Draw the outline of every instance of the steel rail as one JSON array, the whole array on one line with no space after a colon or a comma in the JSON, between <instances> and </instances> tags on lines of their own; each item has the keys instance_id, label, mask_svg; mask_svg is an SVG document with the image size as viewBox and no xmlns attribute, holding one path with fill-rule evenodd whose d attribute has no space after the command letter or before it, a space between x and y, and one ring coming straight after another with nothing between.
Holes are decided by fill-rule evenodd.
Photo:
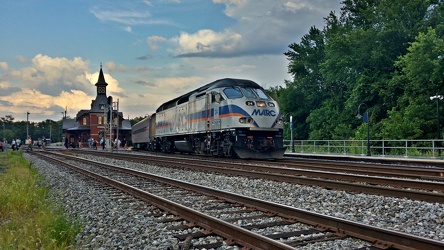
<instances>
[{"instance_id":1,"label":"steel rail","mask_svg":"<svg viewBox=\"0 0 444 250\"><path fill-rule=\"evenodd\" d=\"M391 230L376 227L360 223L325 215L320 214L284 205L232 193L185 182L172 179L136 170L105 164L95 161L87 160L69 155L69 158L104 166L120 171L130 172L135 175L140 177L153 179L160 182L180 187L224 199L228 201L241 204L261 210L265 212L272 212L289 220L295 222L301 222L309 224L317 228L334 232L340 235L347 235L364 240L372 242L375 246L383 248L414 249L444 249L444 242L434 240ZM166 205L166 211L168 211L168 205ZM223 236L229 239L231 237ZM260 248L264 250L269 248Z\"/></svg>"},{"instance_id":2,"label":"steel rail","mask_svg":"<svg viewBox=\"0 0 444 250\"><path fill-rule=\"evenodd\" d=\"M129 185L92 172L46 155L43 155L38 153L39 155L68 167L91 178L107 184L146 202L150 203L167 212L175 215L181 218L205 229L210 233L212 232L227 239L227 244L235 243L253 249L284 249L289 250L294 248L290 246L244 229L235 225L205 214L164 198L157 196L135 187ZM104 166L104 163L97 162L95 163Z\"/></svg>"},{"instance_id":3,"label":"steel rail","mask_svg":"<svg viewBox=\"0 0 444 250\"><path fill-rule=\"evenodd\" d=\"M435 182L420 180L403 179L385 178L372 176L356 175L344 173L336 173L313 170L305 170L282 167L264 166L247 164L235 163L229 162L231 163L216 161L200 160L221 166L232 168L237 168L245 170L249 170L267 172L290 175L301 176L309 176L319 178L338 180L342 180L354 182L363 182L371 184L376 184L400 187L411 188L444 192L444 182ZM129 155L128 157L134 160L138 159L145 160L146 156L134 155ZM175 158L174 161L189 162L195 162L194 159ZM126 158L125 154L111 154L115 157L121 157ZM169 158L161 157L157 158L164 160ZM149 157L151 161L153 158Z\"/></svg>"},{"instance_id":4,"label":"steel rail","mask_svg":"<svg viewBox=\"0 0 444 250\"><path fill-rule=\"evenodd\" d=\"M431 202L444 203L444 193L438 193L389 187L368 185L364 184L343 182L334 180L331 176L333 174L317 171L301 171L292 169L240 164L233 163L238 167L227 167L227 163L212 161L203 161L215 165L224 165L224 167L217 167L197 164L195 160L160 157L148 158L145 156L138 156L130 154L112 154L112 157L133 161L136 161L149 164L172 164L177 165L180 161L180 168L197 169L202 171L215 172L253 178L259 178L298 184L304 185L319 186L331 189L341 190L393 197L398 197ZM389 186L413 187L429 190L434 189L444 191L444 183L406 180L387 179L374 177L369 177L350 175L345 175L342 179L354 182L365 182L371 184L383 184ZM325 179L304 177L300 175L326 178ZM334 176L341 176L339 173ZM412 186L407 185L412 183ZM250 171L244 169L250 169ZM262 172L256 171L261 170Z\"/></svg>"},{"instance_id":5,"label":"steel rail","mask_svg":"<svg viewBox=\"0 0 444 250\"><path fill-rule=\"evenodd\" d=\"M284 159L273 163L277 166L288 167L306 168L327 171L336 171L334 172L343 171L348 173L363 174L368 175L397 177L406 178L413 178L435 180L439 180L444 181L444 169L429 167L430 168L406 166L386 165L363 163L353 162L355 163L321 160L304 160L296 159L288 160ZM263 161L254 161L254 163L263 164Z\"/></svg>"}]
</instances>

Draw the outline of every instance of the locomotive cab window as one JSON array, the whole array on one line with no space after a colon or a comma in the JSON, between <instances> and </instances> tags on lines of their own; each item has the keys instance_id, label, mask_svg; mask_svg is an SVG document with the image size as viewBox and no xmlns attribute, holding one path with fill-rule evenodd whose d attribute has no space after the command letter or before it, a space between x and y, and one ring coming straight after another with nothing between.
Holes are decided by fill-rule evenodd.
<instances>
[{"instance_id":1,"label":"locomotive cab window","mask_svg":"<svg viewBox=\"0 0 444 250\"><path fill-rule=\"evenodd\" d=\"M223 99L223 98L221 94L217 92L213 92L211 93L212 95L212 102L215 103L213 102L219 103L224 100Z\"/></svg>"},{"instance_id":2,"label":"locomotive cab window","mask_svg":"<svg viewBox=\"0 0 444 250\"><path fill-rule=\"evenodd\" d=\"M268 99L270 99L269 98L265 92L261 89L257 88L243 88L243 91L246 97L251 98Z\"/></svg>"},{"instance_id":3,"label":"locomotive cab window","mask_svg":"<svg viewBox=\"0 0 444 250\"><path fill-rule=\"evenodd\" d=\"M257 96L252 88L243 88L242 90L244 94L247 98L257 98Z\"/></svg>"},{"instance_id":4,"label":"locomotive cab window","mask_svg":"<svg viewBox=\"0 0 444 250\"><path fill-rule=\"evenodd\" d=\"M227 88L223 90L224 94L230 99L242 98L243 96L242 92L241 91L238 87L234 87L230 88Z\"/></svg>"}]
</instances>

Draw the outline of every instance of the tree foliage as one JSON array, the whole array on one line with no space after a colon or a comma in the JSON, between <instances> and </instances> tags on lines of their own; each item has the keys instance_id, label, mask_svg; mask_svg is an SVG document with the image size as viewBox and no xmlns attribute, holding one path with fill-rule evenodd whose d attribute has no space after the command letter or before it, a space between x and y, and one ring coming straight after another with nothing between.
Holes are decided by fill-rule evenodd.
<instances>
[{"instance_id":1,"label":"tree foliage","mask_svg":"<svg viewBox=\"0 0 444 250\"><path fill-rule=\"evenodd\" d=\"M374 138L395 139L436 138L436 130L437 118L435 101L431 101L429 97L438 94L443 94L444 68L444 47L443 42L444 28L442 23L444 11L444 2L439 0L410 0L402 1L380 0L345 0L339 14L331 12L325 19L326 26L321 30L312 26L299 43L292 43L284 54L288 60L288 70L294 79L285 83L285 88L278 89L276 95L284 114L290 114L296 117L294 127L297 139L337 139L360 138L362 133L362 121L355 118L356 114L367 110L356 110L360 103L365 103L370 114L371 132Z\"/></svg>"}]
</instances>

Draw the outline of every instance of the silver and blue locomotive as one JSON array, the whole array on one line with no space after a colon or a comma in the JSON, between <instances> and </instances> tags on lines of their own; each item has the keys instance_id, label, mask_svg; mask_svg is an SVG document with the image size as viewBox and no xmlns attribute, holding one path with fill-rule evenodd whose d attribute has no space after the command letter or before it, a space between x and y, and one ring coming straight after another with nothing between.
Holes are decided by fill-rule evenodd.
<instances>
[{"instance_id":1,"label":"silver and blue locomotive","mask_svg":"<svg viewBox=\"0 0 444 250\"><path fill-rule=\"evenodd\" d=\"M133 126L133 144L138 148L169 153L182 152L206 155L261 159L281 159L286 149L283 145L283 120L277 102L268 95L262 87L250 80L226 78L215 81L169 101L163 104L157 109L156 113Z\"/></svg>"}]
</instances>

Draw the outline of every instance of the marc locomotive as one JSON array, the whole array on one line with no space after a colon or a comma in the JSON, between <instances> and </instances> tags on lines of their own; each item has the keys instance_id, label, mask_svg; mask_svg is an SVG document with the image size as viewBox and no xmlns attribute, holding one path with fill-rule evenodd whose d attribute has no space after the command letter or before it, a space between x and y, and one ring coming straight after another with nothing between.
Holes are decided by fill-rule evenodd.
<instances>
[{"instance_id":1,"label":"marc locomotive","mask_svg":"<svg viewBox=\"0 0 444 250\"><path fill-rule=\"evenodd\" d=\"M283 124L282 115L278 107L278 103L269 96L262 87L250 80L226 78L215 81L169 101L161 105L154 114L135 124L132 128L132 139L134 148L169 153L178 152L218 156L261 159L281 159L286 149L283 145Z\"/></svg>"}]
</instances>

